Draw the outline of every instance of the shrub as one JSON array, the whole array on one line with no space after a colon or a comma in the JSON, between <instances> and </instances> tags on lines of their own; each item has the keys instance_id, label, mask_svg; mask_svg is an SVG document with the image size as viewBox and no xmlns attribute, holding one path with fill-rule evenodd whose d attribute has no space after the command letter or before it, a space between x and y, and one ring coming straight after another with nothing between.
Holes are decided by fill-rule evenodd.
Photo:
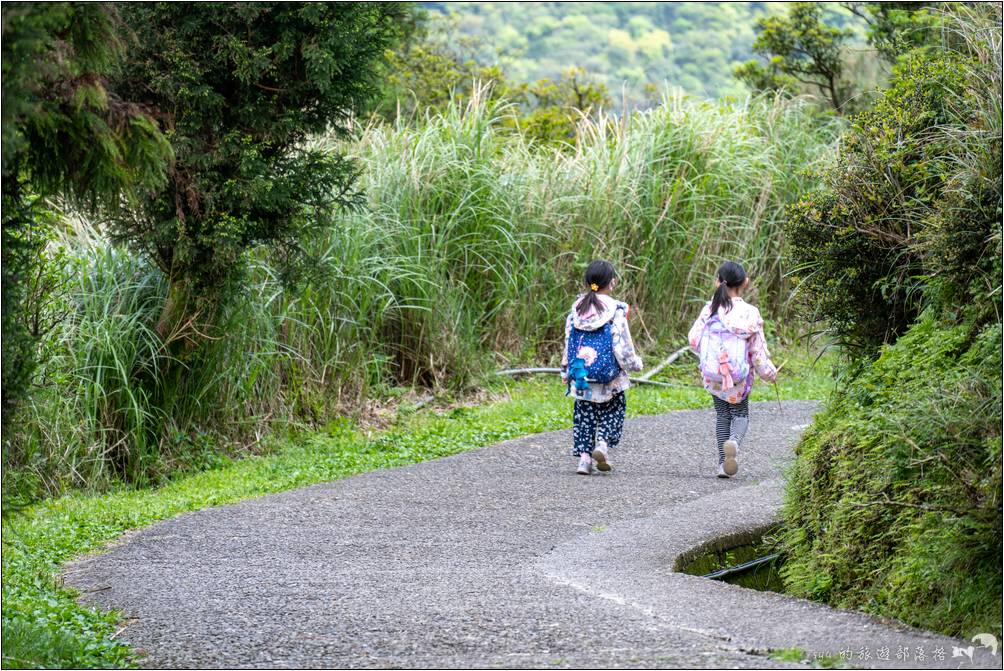
<instances>
[{"instance_id":1,"label":"shrub","mask_svg":"<svg viewBox=\"0 0 1004 671\"><path fill-rule=\"evenodd\" d=\"M968 638L979 631L999 631L1002 576L1001 479L1001 326L945 325L929 313L838 392L802 439L786 491L783 577L789 592L842 607L859 608L879 615L896 617L910 624Z\"/></svg>"},{"instance_id":2,"label":"shrub","mask_svg":"<svg viewBox=\"0 0 1004 671\"><path fill-rule=\"evenodd\" d=\"M838 391L800 443L785 498L785 584L796 594L901 619L911 624L969 638L977 632L1000 632L1002 527L1001 514L1002 338L1000 306L1002 205L1000 7L956 7L946 23L948 48L904 59L891 89L873 111L857 118L836 167L827 175L828 193L806 198L792 209L788 229L800 267L803 294L844 340L863 345L858 355L845 373Z\"/></svg>"},{"instance_id":3,"label":"shrub","mask_svg":"<svg viewBox=\"0 0 1004 671\"><path fill-rule=\"evenodd\" d=\"M946 136L935 129L946 126L965 127L951 105L955 96L961 95L966 82L959 59L948 55L937 58L908 60L898 72L891 87L870 111L858 115L842 141L836 165L825 175L827 190L806 197L789 209L786 231L802 298L818 319L826 320L844 344L870 351L900 334L915 320L923 304L922 287L926 269L917 238L924 221L944 194L950 170Z\"/></svg>"},{"instance_id":4,"label":"shrub","mask_svg":"<svg viewBox=\"0 0 1004 671\"><path fill-rule=\"evenodd\" d=\"M1001 68L999 8L958 6L946 17L946 43L940 50L922 50L901 58L890 87L870 111L857 116L843 140L837 163L824 175L825 189L806 197L790 208L786 230L803 304L828 323L838 340L868 355L906 330L926 306L976 321L1000 318L989 299L1000 287L1001 145Z\"/></svg>"}]
</instances>

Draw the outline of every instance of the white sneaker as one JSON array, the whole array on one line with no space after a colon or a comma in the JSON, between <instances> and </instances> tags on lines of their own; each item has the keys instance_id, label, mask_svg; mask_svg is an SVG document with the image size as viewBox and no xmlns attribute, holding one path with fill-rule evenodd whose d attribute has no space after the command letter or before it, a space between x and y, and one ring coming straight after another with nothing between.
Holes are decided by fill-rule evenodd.
<instances>
[{"instance_id":1,"label":"white sneaker","mask_svg":"<svg viewBox=\"0 0 1004 671\"><path fill-rule=\"evenodd\" d=\"M581 453L579 463L577 469L577 473L581 475L590 475L593 467L593 460L589 453Z\"/></svg>"},{"instance_id":2,"label":"white sneaker","mask_svg":"<svg viewBox=\"0 0 1004 671\"><path fill-rule=\"evenodd\" d=\"M722 465L723 471L728 477L736 474L738 470L738 442L732 439L730 439L724 442L723 448L725 459Z\"/></svg>"},{"instance_id":3,"label":"white sneaker","mask_svg":"<svg viewBox=\"0 0 1004 671\"><path fill-rule=\"evenodd\" d=\"M729 478L729 475L725 472L723 464L719 463L717 467L717 477L722 478Z\"/></svg>"},{"instance_id":4,"label":"white sneaker","mask_svg":"<svg viewBox=\"0 0 1004 671\"><path fill-rule=\"evenodd\" d=\"M609 459L608 452L608 448L605 442L606 441L598 440L592 453L592 457L596 462L596 466L599 471L607 472L611 470L612 464Z\"/></svg>"}]
</instances>

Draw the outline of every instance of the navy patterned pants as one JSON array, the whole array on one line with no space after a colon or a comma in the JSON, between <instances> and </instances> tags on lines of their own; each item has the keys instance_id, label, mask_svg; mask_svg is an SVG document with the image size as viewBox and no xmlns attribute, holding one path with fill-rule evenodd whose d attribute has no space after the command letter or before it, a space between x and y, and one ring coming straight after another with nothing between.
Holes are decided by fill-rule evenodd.
<instances>
[{"instance_id":1,"label":"navy patterned pants","mask_svg":"<svg viewBox=\"0 0 1004 671\"><path fill-rule=\"evenodd\" d=\"M580 400L575 401L573 411L573 457L592 452L596 440L604 440L610 448L615 447L621 439L626 409L626 395L622 392L614 395L612 399L604 403L596 403Z\"/></svg>"}]
</instances>

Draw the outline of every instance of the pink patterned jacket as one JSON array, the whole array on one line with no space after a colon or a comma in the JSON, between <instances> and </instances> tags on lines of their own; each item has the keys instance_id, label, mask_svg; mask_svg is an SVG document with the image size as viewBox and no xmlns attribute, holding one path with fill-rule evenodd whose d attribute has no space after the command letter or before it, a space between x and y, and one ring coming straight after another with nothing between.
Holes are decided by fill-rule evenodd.
<instances>
[{"instance_id":1,"label":"pink patterned jacket","mask_svg":"<svg viewBox=\"0 0 1004 671\"><path fill-rule=\"evenodd\" d=\"M754 370L764 381L773 382L776 378L776 369L770 358L763 332L763 321L757 308L747 303L741 298L735 297L732 301L732 308L727 312L721 307L718 311L718 319L736 336L747 341L747 357L751 364L749 374L746 379L736 380L733 386L724 389L721 383L704 377L704 386L709 393L730 403L740 403L748 396L754 382ZM706 323L711 317L710 302L708 302L689 331L688 338L691 349L700 356L699 347Z\"/></svg>"}]
</instances>

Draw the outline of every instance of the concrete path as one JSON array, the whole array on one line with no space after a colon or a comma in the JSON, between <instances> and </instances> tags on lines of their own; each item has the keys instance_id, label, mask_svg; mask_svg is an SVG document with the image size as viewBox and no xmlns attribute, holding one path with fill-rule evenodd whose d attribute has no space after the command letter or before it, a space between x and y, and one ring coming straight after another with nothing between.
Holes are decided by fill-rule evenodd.
<instances>
[{"instance_id":1,"label":"concrete path","mask_svg":"<svg viewBox=\"0 0 1004 671\"><path fill-rule=\"evenodd\" d=\"M796 667L767 657L767 649L799 647L809 655L849 655L850 666L971 668L968 657L952 657L953 648L971 645L782 595L751 590L673 572L680 555L725 538L747 536L775 520L781 496L780 474L800 430L810 422L814 404L789 401L780 415L775 404L753 404L751 426L738 477L725 481L714 478L712 411L689 411L629 420L612 474L575 475L568 431L532 436L430 462L378 472L182 516L132 533L106 553L77 561L65 569L66 584L82 590L84 602L122 610L130 618L121 637L148 654L143 664L156 667L744 667ZM1000 668L1000 658L976 649L975 664Z\"/></svg>"}]
</instances>

